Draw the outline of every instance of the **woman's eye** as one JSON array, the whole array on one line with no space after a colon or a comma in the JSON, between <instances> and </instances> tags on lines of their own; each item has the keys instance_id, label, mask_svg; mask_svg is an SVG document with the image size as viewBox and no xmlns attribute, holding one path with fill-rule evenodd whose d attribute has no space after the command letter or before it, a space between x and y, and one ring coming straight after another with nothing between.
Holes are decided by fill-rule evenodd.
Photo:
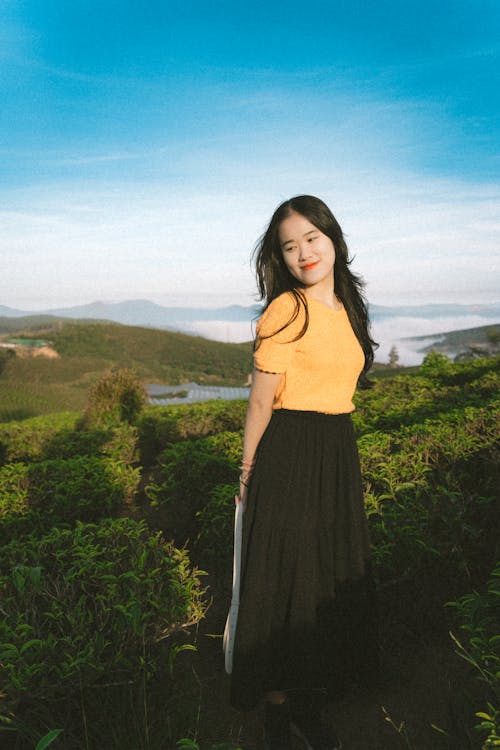
<instances>
[{"instance_id":1,"label":"woman's eye","mask_svg":"<svg viewBox=\"0 0 500 750\"><path fill-rule=\"evenodd\" d=\"M308 238L308 241L309 243L314 241L318 238L316 237L317 236Z\"/></svg>"}]
</instances>

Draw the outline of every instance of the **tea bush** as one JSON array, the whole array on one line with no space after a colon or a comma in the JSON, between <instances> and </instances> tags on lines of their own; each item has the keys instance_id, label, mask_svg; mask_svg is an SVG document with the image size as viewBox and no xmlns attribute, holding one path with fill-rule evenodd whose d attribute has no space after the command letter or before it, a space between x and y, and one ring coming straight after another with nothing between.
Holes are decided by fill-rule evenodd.
<instances>
[{"instance_id":1,"label":"tea bush","mask_svg":"<svg viewBox=\"0 0 500 750\"><path fill-rule=\"evenodd\" d=\"M195 541L196 549L203 561L207 561L211 569L214 568L218 578L225 572L230 573L230 562L233 550L234 498L239 491L239 481L234 483L217 485L209 493L207 502L196 514L196 519L199 531Z\"/></svg>"},{"instance_id":2,"label":"tea bush","mask_svg":"<svg viewBox=\"0 0 500 750\"><path fill-rule=\"evenodd\" d=\"M44 459L59 459L86 456L102 455L129 463L138 461L138 429L126 423L120 423L112 427L102 428L87 428L77 427L78 415L71 413L63 413L37 417L19 422L0 424L0 465L13 462L26 462Z\"/></svg>"},{"instance_id":3,"label":"tea bush","mask_svg":"<svg viewBox=\"0 0 500 750\"><path fill-rule=\"evenodd\" d=\"M467 407L440 420L427 420L422 424L402 429L393 435L376 433L362 436L359 441L362 469L366 485L366 500L374 545L374 552L378 576L385 582L405 575L421 587L419 593L424 598L441 586L441 594L455 592L472 580L481 579L493 563L496 550L495 531L500 525L500 510L497 503L498 461L497 427L498 409L484 409ZM439 560L440 576L436 580L434 570Z\"/></svg>"},{"instance_id":4,"label":"tea bush","mask_svg":"<svg viewBox=\"0 0 500 750\"><path fill-rule=\"evenodd\" d=\"M150 407L144 411L138 423L140 438L141 455L143 463L149 464L153 462L160 452L173 443L188 439L204 437L222 432L234 432L242 429L245 419L247 404L246 400L235 400L233 401L209 401L202 404L195 404L160 407Z\"/></svg>"},{"instance_id":5,"label":"tea bush","mask_svg":"<svg viewBox=\"0 0 500 750\"><path fill-rule=\"evenodd\" d=\"M31 464L13 463L0 468L0 541L6 541L10 538L21 536L35 529L46 530L53 525L73 525L77 520L92 521L115 513L123 503L131 502L140 478L140 469L113 459L82 456L63 460L49 460Z\"/></svg>"},{"instance_id":6,"label":"tea bush","mask_svg":"<svg viewBox=\"0 0 500 750\"><path fill-rule=\"evenodd\" d=\"M476 714L481 721L476 727L484 736L483 750L500 746L500 636L499 632L500 616L500 561L493 570L486 587L481 591L474 591L449 604L456 609L456 617L464 637L453 636L458 654L473 666L477 676L486 686L488 703L485 710Z\"/></svg>"},{"instance_id":7,"label":"tea bush","mask_svg":"<svg viewBox=\"0 0 500 750\"><path fill-rule=\"evenodd\" d=\"M63 431L70 431L74 429L79 415L71 412L34 417L20 422L14 421L0 424L0 465L9 462L27 461L39 459L45 455L46 446L59 434Z\"/></svg>"},{"instance_id":8,"label":"tea bush","mask_svg":"<svg viewBox=\"0 0 500 750\"><path fill-rule=\"evenodd\" d=\"M422 374L422 367L416 375L398 375L393 378L377 381L373 389L358 392L354 398L358 408L352 415L357 434L361 435L375 430L390 431L398 430L402 427L421 423L427 419L438 418L446 419L448 414L470 406L484 407L489 403L495 401L500 390L500 366L495 371L495 365L500 363L500 358L477 360L465 363L445 365L445 373L438 368L432 376Z\"/></svg>"},{"instance_id":9,"label":"tea bush","mask_svg":"<svg viewBox=\"0 0 500 750\"><path fill-rule=\"evenodd\" d=\"M188 440L173 444L161 453L159 459L159 479L146 487L146 493L153 505L164 509L169 527L175 529L176 539L184 540L193 529L196 513L205 506L212 490L219 485L234 481L238 474L238 466L241 455L241 433L224 432L198 440Z\"/></svg>"},{"instance_id":10,"label":"tea bush","mask_svg":"<svg viewBox=\"0 0 500 750\"><path fill-rule=\"evenodd\" d=\"M168 664L170 637L202 619L205 610L199 572L191 567L187 551L177 549L158 534L151 534L145 523L124 518L92 524L78 523L75 529L54 529L45 536L8 544L0 550L0 591L2 603L2 617L0 624L0 711L8 725L23 735L28 729L39 737L49 725L65 728L66 747L102 747L103 736L95 736L91 719L102 710L102 702L109 699L109 692L121 688L120 697L128 696L128 702L112 704L114 712L100 717L107 725L107 738L112 736L111 728L130 724L130 715L136 716L138 706L131 704L132 686L142 685L142 699L147 700L147 686L161 667ZM161 696L164 712L174 697L170 686L164 683Z\"/></svg>"}]
</instances>

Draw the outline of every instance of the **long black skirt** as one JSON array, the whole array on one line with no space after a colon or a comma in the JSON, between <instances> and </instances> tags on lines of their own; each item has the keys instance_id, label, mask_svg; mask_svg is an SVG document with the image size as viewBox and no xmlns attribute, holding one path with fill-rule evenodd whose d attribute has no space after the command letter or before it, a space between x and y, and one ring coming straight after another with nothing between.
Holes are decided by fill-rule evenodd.
<instances>
[{"instance_id":1,"label":"long black skirt","mask_svg":"<svg viewBox=\"0 0 500 750\"><path fill-rule=\"evenodd\" d=\"M350 415L280 409L275 411L259 445L244 513L240 605L234 652L230 702L238 710L252 710L268 690L320 690L330 699L340 697L352 681L360 683L376 678L378 667L378 650L376 600L370 569L370 543L364 506L358 453Z\"/></svg>"}]
</instances>

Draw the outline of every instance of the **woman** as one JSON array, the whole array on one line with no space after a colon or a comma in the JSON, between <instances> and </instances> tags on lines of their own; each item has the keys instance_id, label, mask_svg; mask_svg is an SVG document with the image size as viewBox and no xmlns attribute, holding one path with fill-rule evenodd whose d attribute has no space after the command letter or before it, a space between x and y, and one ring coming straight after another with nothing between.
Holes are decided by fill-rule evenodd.
<instances>
[{"instance_id":1,"label":"woman","mask_svg":"<svg viewBox=\"0 0 500 750\"><path fill-rule=\"evenodd\" d=\"M372 364L374 343L370 337L361 281L349 269L348 251L340 226L325 203L312 196L297 196L279 206L257 248L256 265L259 290L267 306L257 325L253 378L245 427L239 496L235 499L244 506L240 609L235 639L230 703L239 710L252 710L265 695L264 737L268 750L290 750L293 731L313 750L335 750L341 743L320 716L327 699L341 695L348 682L375 674L378 665L375 601L369 565L370 550L356 443L351 422L352 398L358 381L367 386L366 374Z\"/></svg>"}]
</instances>

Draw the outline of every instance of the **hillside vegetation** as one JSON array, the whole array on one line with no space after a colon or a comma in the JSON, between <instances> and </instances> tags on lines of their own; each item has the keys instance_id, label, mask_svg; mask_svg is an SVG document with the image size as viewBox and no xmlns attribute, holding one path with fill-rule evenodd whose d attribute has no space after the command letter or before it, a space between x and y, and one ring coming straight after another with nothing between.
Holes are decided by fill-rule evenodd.
<instances>
[{"instance_id":1,"label":"hillside vegetation","mask_svg":"<svg viewBox=\"0 0 500 750\"><path fill-rule=\"evenodd\" d=\"M483 346L496 347L498 354L498 344L500 336L500 326L495 324L434 334L433 336L425 335L415 337L411 337L411 341L425 341L430 338L439 337L439 340L424 346L421 351L428 352L434 350L445 353L449 351L454 352L466 350L468 347Z\"/></svg>"},{"instance_id":2,"label":"hillside vegetation","mask_svg":"<svg viewBox=\"0 0 500 750\"><path fill-rule=\"evenodd\" d=\"M95 401L85 412L56 414L0 424L0 727L3 748L27 750L52 731L61 730L53 745L66 750L216 748L256 750L261 740L258 712L239 718L226 704L228 678L224 675L220 641L230 597L234 504L246 404L242 401L141 408L141 390L129 374L114 373L90 392ZM401 374L378 381L373 389L357 394L354 419L365 486L365 500L373 544L373 563L379 591L381 655L385 678L377 692L348 694L332 711L345 746L363 750L486 750L500 743L500 566L498 476L499 357L453 364L440 354L430 354L415 375Z\"/></svg>"},{"instance_id":3,"label":"hillside vegetation","mask_svg":"<svg viewBox=\"0 0 500 750\"><path fill-rule=\"evenodd\" d=\"M184 334L110 323L68 321L52 327L37 329L36 336L49 341L61 358L53 360L14 357L0 351L0 421L25 418L59 410L79 410L85 407L87 387L111 368L132 367L143 382L160 382L174 385L191 381L208 384L244 385L251 369L251 344L227 344ZM31 338L33 334L28 330L23 332L26 338Z\"/></svg>"}]
</instances>

